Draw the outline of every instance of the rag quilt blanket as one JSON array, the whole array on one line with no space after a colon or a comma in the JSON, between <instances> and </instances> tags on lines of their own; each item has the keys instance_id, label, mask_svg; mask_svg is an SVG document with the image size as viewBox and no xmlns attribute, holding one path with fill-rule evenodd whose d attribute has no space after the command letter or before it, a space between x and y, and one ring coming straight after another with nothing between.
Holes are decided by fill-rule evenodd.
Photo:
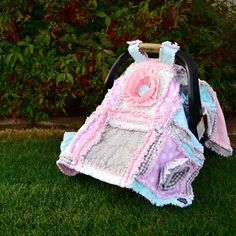
<instances>
[{"instance_id":1,"label":"rag quilt blanket","mask_svg":"<svg viewBox=\"0 0 236 236\"><path fill-rule=\"evenodd\" d=\"M113 87L109 90L101 104L87 119L84 125L76 132L65 132L61 147L61 153L57 165L64 174L71 176L81 173L88 175L108 183L128 188L142 195L155 205L160 206L171 204L183 207L190 205L194 197L192 183L202 167L204 162L203 146L188 128L187 115L188 97L181 89L187 82L185 69L181 66L174 64L175 53L179 50L179 45L168 42L162 43L158 59L150 58L144 53L140 53L138 46L141 41L137 40L129 43L128 49L134 61L114 83ZM203 113L206 118L207 125L205 146L223 156L232 156L232 150L227 133L224 117L215 92L206 82L199 80L200 92Z\"/></svg>"}]
</instances>

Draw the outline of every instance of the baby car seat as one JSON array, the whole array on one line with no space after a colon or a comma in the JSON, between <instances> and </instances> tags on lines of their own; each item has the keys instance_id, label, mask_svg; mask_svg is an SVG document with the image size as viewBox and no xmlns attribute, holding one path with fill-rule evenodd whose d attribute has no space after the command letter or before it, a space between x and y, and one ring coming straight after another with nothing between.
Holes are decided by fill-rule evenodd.
<instances>
[{"instance_id":1,"label":"baby car seat","mask_svg":"<svg viewBox=\"0 0 236 236\"><path fill-rule=\"evenodd\" d=\"M87 119L84 125L76 132L69 132L65 133L61 148L61 153L57 164L61 171L67 175L75 175L79 173L87 174L105 182L128 188L142 195L155 205L160 206L167 204L172 204L182 207L190 205L193 199L192 182L199 172L204 163L203 146L199 141L203 135L206 146L227 157L232 154L223 115L215 93L207 83L198 79L196 64L190 56L179 49L179 45L165 42L160 45L143 44L140 40L129 42L128 51L121 55L112 67L107 77L106 86L108 90L103 101ZM128 58L129 54L133 57L134 61L118 79L114 79L120 65ZM149 58L146 52L147 48L159 48L159 58ZM175 64L175 57L181 62L183 66Z\"/></svg>"}]
</instances>

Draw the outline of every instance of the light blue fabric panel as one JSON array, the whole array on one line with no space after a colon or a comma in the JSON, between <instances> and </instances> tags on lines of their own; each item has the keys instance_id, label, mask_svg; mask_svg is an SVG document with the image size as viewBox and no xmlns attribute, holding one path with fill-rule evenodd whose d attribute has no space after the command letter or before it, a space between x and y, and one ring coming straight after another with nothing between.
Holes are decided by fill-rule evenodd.
<instances>
[{"instance_id":1,"label":"light blue fabric panel","mask_svg":"<svg viewBox=\"0 0 236 236\"><path fill-rule=\"evenodd\" d=\"M162 44L160 49L159 58L161 62L169 65L173 65L175 61L175 55L178 50L179 50L179 46L175 43L176 44L172 44L172 43L168 41L163 43Z\"/></svg>"},{"instance_id":2,"label":"light blue fabric panel","mask_svg":"<svg viewBox=\"0 0 236 236\"><path fill-rule=\"evenodd\" d=\"M178 112L177 111L173 118L175 122L179 124L180 126L186 129L188 129L188 125L187 121L183 107L182 105Z\"/></svg>"},{"instance_id":3,"label":"light blue fabric panel","mask_svg":"<svg viewBox=\"0 0 236 236\"><path fill-rule=\"evenodd\" d=\"M191 137L191 141L194 147L195 147L203 152L204 148L203 146L195 136L195 134L194 136L192 132L189 132L189 134Z\"/></svg>"},{"instance_id":4,"label":"light blue fabric panel","mask_svg":"<svg viewBox=\"0 0 236 236\"><path fill-rule=\"evenodd\" d=\"M148 55L144 52L145 53L141 53L139 50L139 44L143 42L139 40L134 40L136 41L128 41L127 43L129 44L128 51L129 53L135 61L135 62L139 62L146 61L148 57Z\"/></svg>"},{"instance_id":5,"label":"light blue fabric panel","mask_svg":"<svg viewBox=\"0 0 236 236\"><path fill-rule=\"evenodd\" d=\"M200 85L200 95L202 104L206 104L211 111L216 112L216 107L212 97L206 87Z\"/></svg>"},{"instance_id":6,"label":"light blue fabric panel","mask_svg":"<svg viewBox=\"0 0 236 236\"><path fill-rule=\"evenodd\" d=\"M181 140L182 147L188 154L190 159L194 161L198 166L202 166L204 162L204 160L198 158L194 153L191 147L187 144L182 141Z\"/></svg>"},{"instance_id":7,"label":"light blue fabric panel","mask_svg":"<svg viewBox=\"0 0 236 236\"><path fill-rule=\"evenodd\" d=\"M181 93L181 95L184 99L185 102L188 102L188 95L184 93Z\"/></svg>"},{"instance_id":8,"label":"light blue fabric panel","mask_svg":"<svg viewBox=\"0 0 236 236\"><path fill-rule=\"evenodd\" d=\"M201 102L202 104L206 104L209 108L211 111L216 112L216 107L213 99L210 93L205 86L204 86L200 84L199 83L199 87ZM184 99L185 102L188 102L188 95L183 93L181 93L181 95Z\"/></svg>"},{"instance_id":9,"label":"light blue fabric panel","mask_svg":"<svg viewBox=\"0 0 236 236\"><path fill-rule=\"evenodd\" d=\"M64 151L70 143L76 134L76 132L65 132L63 137L63 141L61 143L60 147L61 151Z\"/></svg>"},{"instance_id":10,"label":"light blue fabric panel","mask_svg":"<svg viewBox=\"0 0 236 236\"><path fill-rule=\"evenodd\" d=\"M154 204L158 206L162 206L168 204L178 205L179 206L183 208L183 207L187 207L187 206L192 204L192 199L185 198L187 202L186 204L183 203L177 200L180 197L175 197L164 199L159 198L149 189L144 185L138 181L136 180L135 179L131 185L131 189L132 189L136 192L140 194L149 200Z\"/></svg>"}]
</instances>

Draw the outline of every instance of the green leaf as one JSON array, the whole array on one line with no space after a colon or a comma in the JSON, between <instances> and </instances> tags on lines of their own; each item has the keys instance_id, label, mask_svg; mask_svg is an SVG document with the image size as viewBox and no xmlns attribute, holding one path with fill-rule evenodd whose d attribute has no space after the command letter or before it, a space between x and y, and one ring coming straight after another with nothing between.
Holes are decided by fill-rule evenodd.
<instances>
[{"instance_id":1,"label":"green leaf","mask_svg":"<svg viewBox=\"0 0 236 236\"><path fill-rule=\"evenodd\" d=\"M107 27L107 31L111 23L111 19L108 15L105 19L105 23Z\"/></svg>"},{"instance_id":2,"label":"green leaf","mask_svg":"<svg viewBox=\"0 0 236 236\"><path fill-rule=\"evenodd\" d=\"M65 80L66 78L66 74L64 73L60 73L56 78L56 84L57 86L60 82Z\"/></svg>"},{"instance_id":3,"label":"green leaf","mask_svg":"<svg viewBox=\"0 0 236 236\"><path fill-rule=\"evenodd\" d=\"M83 64L82 66L82 69L81 72L83 76L86 72L86 68Z\"/></svg>"},{"instance_id":4,"label":"green leaf","mask_svg":"<svg viewBox=\"0 0 236 236\"><path fill-rule=\"evenodd\" d=\"M105 49L103 50L105 54L115 57L116 56L114 52L110 50Z\"/></svg>"},{"instance_id":5,"label":"green leaf","mask_svg":"<svg viewBox=\"0 0 236 236\"><path fill-rule=\"evenodd\" d=\"M33 111L31 106L29 104L26 108L26 112L30 115L28 116L32 118L33 116Z\"/></svg>"},{"instance_id":6,"label":"green leaf","mask_svg":"<svg viewBox=\"0 0 236 236\"><path fill-rule=\"evenodd\" d=\"M17 9L15 14L17 17L16 22L20 22L23 18L23 17L22 13L18 10Z\"/></svg>"},{"instance_id":7,"label":"green leaf","mask_svg":"<svg viewBox=\"0 0 236 236\"><path fill-rule=\"evenodd\" d=\"M9 94L12 98L18 98L19 97L15 92L14 94L13 92Z\"/></svg>"},{"instance_id":8,"label":"green leaf","mask_svg":"<svg viewBox=\"0 0 236 236\"><path fill-rule=\"evenodd\" d=\"M39 51L39 55L43 57L44 57L44 54L43 49L40 49Z\"/></svg>"},{"instance_id":9,"label":"green leaf","mask_svg":"<svg viewBox=\"0 0 236 236\"><path fill-rule=\"evenodd\" d=\"M29 51L32 55L34 50L34 45L33 44L29 44Z\"/></svg>"},{"instance_id":10,"label":"green leaf","mask_svg":"<svg viewBox=\"0 0 236 236\"><path fill-rule=\"evenodd\" d=\"M9 65L14 54L12 53L11 53L7 55L6 59L6 63Z\"/></svg>"},{"instance_id":11,"label":"green leaf","mask_svg":"<svg viewBox=\"0 0 236 236\"><path fill-rule=\"evenodd\" d=\"M29 47L26 47L24 50L24 55L27 56L28 56L29 52Z\"/></svg>"},{"instance_id":12,"label":"green leaf","mask_svg":"<svg viewBox=\"0 0 236 236\"><path fill-rule=\"evenodd\" d=\"M108 16L107 15L106 13L101 11L97 11L96 14L96 16L104 18Z\"/></svg>"},{"instance_id":13,"label":"green leaf","mask_svg":"<svg viewBox=\"0 0 236 236\"><path fill-rule=\"evenodd\" d=\"M73 76L69 73L66 73L66 76L70 83L73 84L74 82Z\"/></svg>"},{"instance_id":14,"label":"green leaf","mask_svg":"<svg viewBox=\"0 0 236 236\"><path fill-rule=\"evenodd\" d=\"M11 63L10 62L12 69L15 65L17 60L17 55L15 53L12 58Z\"/></svg>"},{"instance_id":15,"label":"green leaf","mask_svg":"<svg viewBox=\"0 0 236 236\"><path fill-rule=\"evenodd\" d=\"M73 93L71 93L72 98L76 99L76 95Z\"/></svg>"},{"instance_id":16,"label":"green leaf","mask_svg":"<svg viewBox=\"0 0 236 236\"><path fill-rule=\"evenodd\" d=\"M108 15L107 17L106 15L105 22L107 29L108 29L111 23L111 19Z\"/></svg>"},{"instance_id":17,"label":"green leaf","mask_svg":"<svg viewBox=\"0 0 236 236\"><path fill-rule=\"evenodd\" d=\"M119 9L115 11L114 15L118 18L122 15L123 11L122 9Z\"/></svg>"},{"instance_id":18,"label":"green leaf","mask_svg":"<svg viewBox=\"0 0 236 236\"><path fill-rule=\"evenodd\" d=\"M44 35L44 42L47 44L49 44L51 39L51 36L49 34L45 34L47 35Z\"/></svg>"},{"instance_id":19,"label":"green leaf","mask_svg":"<svg viewBox=\"0 0 236 236\"><path fill-rule=\"evenodd\" d=\"M77 29L73 26L68 24L66 27L67 32L74 33L76 30Z\"/></svg>"},{"instance_id":20,"label":"green leaf","mask_svg":"<svg viewBox=\"0 0 236 236\"><path fill-rule=\"evenodd\" d=\"M18 43L17 41L17 46L21 46L19 47L23 46L27 46L28 44L28 42L23 41L19 41Z\"/></svg>"},{"instance_id":21,"label":"green leaf","mask_svg":"<svg viewBox=\"0 0 236 236\"><path fill-rule=\"evenodd\" d=\"M92 3L94 8L97 8L97 2L98 1L94 0L89 1Z\"/></svg>"},{"instance_id":22,"label":"green leaf","mask_svg":"<svg viewBox=\"0 0 236 236\"><path fill-rule=\"evenodd\" d=\"M78 74L80 70L80 65L77 65L75 70L76 74Z\"/></svg>"},{"instance_id":23,"label":"green leaf","mask_svg":"<svg viewBox=\"0 0 236 236\"><path fill-rule=\"evenodd\" d=\"M20 53L16 53L17 57L22 64L25 64L24 58L23 57Z\"/></svg>"},{"instance_id":24,"label":"green leaf","mask_svg":"<svg viewBox=\"0 0 236 236\"><path fill-rule=\"evenodd\" d=\"M43 97L40 97L39 102L40 105L43 104L44 100Z\"/></svg>"},{"instance_id":25,"label":"green leaf","mask_svg":"<svg viewBox=\"0 0 236 236\"><path fill-rule=\"evenodd\" d=\"M99 65L101 62L102 58L102 54L103 53L99 52L96 57L96 63Z\"/></svg>"}]
</instances>

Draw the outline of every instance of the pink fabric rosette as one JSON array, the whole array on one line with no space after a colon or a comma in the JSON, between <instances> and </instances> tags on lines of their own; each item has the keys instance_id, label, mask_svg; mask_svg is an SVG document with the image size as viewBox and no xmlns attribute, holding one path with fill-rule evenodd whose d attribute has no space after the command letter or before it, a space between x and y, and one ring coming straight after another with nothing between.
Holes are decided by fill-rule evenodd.
<instances>
[{"instance_id":1,"label":"pink fabric rosette","mask_svg":"<svg viewBox=\"0 0 236 236\"><path fill-rule=\"evenodd\" d=\"M153 105L156 101L158 91L159 79L152 71L146 70L139 70L137 71L136 71L131 75L126 83L124 93L124 99L129 105L138 106L149 106Z\"/></svg>"}]
</instances>

